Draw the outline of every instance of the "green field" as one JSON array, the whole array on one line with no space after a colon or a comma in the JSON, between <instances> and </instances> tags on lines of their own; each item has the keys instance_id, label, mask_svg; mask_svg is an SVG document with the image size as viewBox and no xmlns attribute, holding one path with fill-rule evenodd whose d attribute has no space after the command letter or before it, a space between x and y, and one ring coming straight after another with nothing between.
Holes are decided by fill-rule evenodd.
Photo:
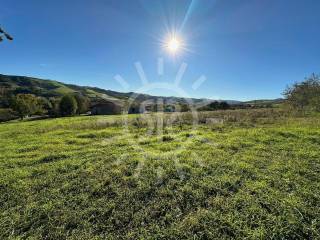
<instances>
[{"instance_id":1,"label":"green field","mask_svg":"<svg viewBox=\"0 0 320 240\"><path fill-rule=\"evenodd\" d=\"M0 124L0 239L231 239L320 239L320 118L316 116L303 118L281 117L275 113L266 116L263 111L250 113L243 111L227 111L220 116L224 123L205 123L205 117L217 117L219 112L201 116L198 125L193 125L188 114L181 115L181 119L153 131L142 117L130 114L127 126L123 126L123 116L76 117ZM170 120L170 113L162 118ZM158 119L153 114L150 119Z\"/></svg>"}]
</instances>

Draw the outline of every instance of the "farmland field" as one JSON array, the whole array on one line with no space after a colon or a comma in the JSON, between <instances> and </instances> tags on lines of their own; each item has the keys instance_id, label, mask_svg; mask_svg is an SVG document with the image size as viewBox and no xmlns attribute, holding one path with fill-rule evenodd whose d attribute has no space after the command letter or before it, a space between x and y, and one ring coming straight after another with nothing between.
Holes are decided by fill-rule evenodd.
<instances>
[{"instance_id":1,"label":"farmland field","mask_svg":"<svg viewBox=\"0 0 320 240\"><path fill-rule=\"evenodd\" d=\"M0 124L0 239L179 239L316 239L320 239L320 118L316 116L303 118L293 117L254 116L240 110L236 112L228 111L222 116L225 122L215 123L201 119L197 125L191 124L187 116L169 125L162 125L161 131L150 131L149 125L138 115L130 115L125 126L121 116L77 117Z\"/></svg>"}]
</instances>

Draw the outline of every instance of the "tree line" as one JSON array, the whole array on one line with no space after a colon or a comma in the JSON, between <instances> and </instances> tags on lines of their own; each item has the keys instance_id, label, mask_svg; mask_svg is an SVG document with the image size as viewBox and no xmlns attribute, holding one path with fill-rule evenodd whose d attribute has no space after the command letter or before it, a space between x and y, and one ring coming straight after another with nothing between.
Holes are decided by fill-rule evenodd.
<instances>
[{"instance_id":1,"label":"tree line","mask_svg":"<svg viewBox=\"0 0 320 240\"><path fill-rule=\"evenodd\" d=\"M226 110L231 108L231 107L227 102L223 101L215 101L199 109L201 111L209 111L222 110Z\"/></svg>"},{"instance_id":2,"label":"tree line","mask_svg":"<svg viewBox=\"0 0 320 240\"><path fill-rule=\"evenodd\" d=\"M86 113L90 110L90 99L80 93L67 94L60 98L53 97L49 98L39 96L29 93L22 93L14 94L4 88L0 88L0 105L4 108L0 108L0 121L7 121L13 119L17 116L21 119L29 116L38 115L47 115L51 117L70 116ZM320 112L320 75L313 74L301 82L294 83L293 85L287 87L283 93L285 100L285 107L290 110L301 113ZM224 110L238 108L234 105L230 106L227 102L221 101L215 101L197 110L204 111ZM190 111L190 107L186 104L181 104L177 110L182 112L186 111Z\"/></svg>"},{"instance_id":3,"label":"tree line","mask_svg":"<svg viewBox=\"0 0 320 240\"><path fill-rule=\"evenodd\" d=\"M69 116L79 115L85 113L89 111L90 103L89 99L81 94L76 93L74 94L70 94L64 95L61 99L53 98L48 99L31 94L18 94L9 98L8 103L8 108L12 110L14 114L18 116L21 119L31 116L36 115L48 115L52 117Z\"/></svg>"}]
</instances>

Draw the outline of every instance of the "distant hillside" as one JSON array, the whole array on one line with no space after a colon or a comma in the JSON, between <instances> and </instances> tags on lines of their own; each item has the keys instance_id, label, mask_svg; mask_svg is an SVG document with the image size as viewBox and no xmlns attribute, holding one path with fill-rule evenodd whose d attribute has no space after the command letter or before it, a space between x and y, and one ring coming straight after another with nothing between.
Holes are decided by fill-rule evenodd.
<instances>
[{"instance_id":1,"label":"distant hillside","mask_svg":"<svg viewBox=\"0 0 320 240\"><path fill-rule=\"evenodd\" d=\"M92 87L86 87L69 84L62 83L57 81L49 80L45 80L36 78L21 76L15 76L1 75L0 73L0 87L8 89L14 92L14 94L23 93L29 93L48 98L53 97L60 97L66 94L71 93L79 93L92 99L98 98L105 99L125 99L129 98L130 94L120 93L108 90L101 89Z\"/></svg>"},{"instance_id":2,"label":"distant hillside","mask_svg":"<svg viewBox=\"0 0 320 240\"><path fill-rule=\"evenodd\" d=\"M267 99L255 100L244 102L244 104L255 106L265 107L268 106L272 106L274 107L279 105L283 103L284 103L285 100L281 98L277 98L279 99Z\"/></svg>"},{"instance_id":3,"label":"distant hillside","mask_svg":"<svg viewBox=\"0 0 320 240\"><path fill-rule=\"evenodd\" d=\"M80 93L83 95L88 97L92 101L103 99L108 100L120 100L125 101L134 96L137 102L141 102L147 100L154 100L160 97L158 96L153 96L145 94L139 94L131 92L125 93L118 92L110 90L101 89L96 87L80 86L72 84L66 84L61 82L50 80L45 80L37 78L21 76L0 75L0 88L4 88L9 90L15 94L24 93L28 93L48 98L55 97L60 97L66 94L71 93ZM186 99L177 97L161 97L166 101L170 101L176 103L187 103ZM205 102L209 102L213 100L205 99L191 99L195 104ZM238 104L242 102L231 100L223 100L231 104Z\"/></svg>"}]
</instances>

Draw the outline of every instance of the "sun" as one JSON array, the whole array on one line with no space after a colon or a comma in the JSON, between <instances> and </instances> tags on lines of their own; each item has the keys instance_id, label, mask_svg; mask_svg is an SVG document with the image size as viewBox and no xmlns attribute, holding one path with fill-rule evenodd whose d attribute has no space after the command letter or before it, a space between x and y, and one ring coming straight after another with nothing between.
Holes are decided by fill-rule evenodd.
<instances>
[{"instance_id":1,"label":"sun","mask_svg":"<svg viewBox=\"0 0 320 240\"><path fill-rule=\"evenodd\" d=\"M174 38L172 38L168 41L167 45L167 49L172 53L176 53L181 47L181 43L178 39Z\"/></svg>"},{"instance_id":2,"label":"sun","mask_svg":"<svg viewBox=\"0 0 320 240\"><path fill-rule=\"evenodd\" d=\"M182 35L179 34L174 31L167 33L164 38L159 38L159 42L161 46L161 48L171 55L174 59L179 55L184 54L185 51L189 51L189 49L187 47L186 42Z\"/></svg>"}]
</instances>

